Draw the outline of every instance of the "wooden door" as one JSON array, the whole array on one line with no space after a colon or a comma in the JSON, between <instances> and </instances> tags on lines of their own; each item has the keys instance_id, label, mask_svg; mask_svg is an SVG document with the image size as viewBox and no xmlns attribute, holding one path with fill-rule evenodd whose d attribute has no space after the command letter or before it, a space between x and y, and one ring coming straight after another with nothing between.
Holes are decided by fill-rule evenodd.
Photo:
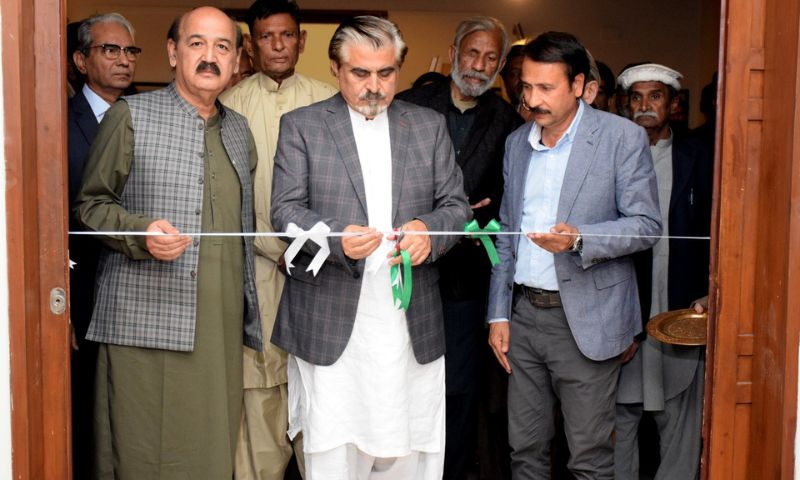
<instances>
[{"instance_id":1,"label":"wooden door","mask_svg":"<svg viewBox=\"0 0 800 480\"><path fill-rule=\"evenodd\" d=\"M4 102L9 291L12 411L13 478L25 480L71 479L69 428L69 358L67 313L53 313L65 310L68 271L66 244L66 101L63 58L64 10L62 0L3 0L0 4L2 20L2 67Z\"/></svg>"},{"instance_id":2,"label":"wooden door","mask_svg":"<svg viewBox=\"0 0 800 480\"><path fill-rule=\"evenodd\" d=\"M720 109L723 117L718 130L716 249L712 243L712 318L708 351L710 367L707 372L704 472L710 479L794 479L794 450L797 404L798 330L800 326L800 126L798 69L800 8L796 0L726 0L722 10Z\"/></svg>"}]
</instances>

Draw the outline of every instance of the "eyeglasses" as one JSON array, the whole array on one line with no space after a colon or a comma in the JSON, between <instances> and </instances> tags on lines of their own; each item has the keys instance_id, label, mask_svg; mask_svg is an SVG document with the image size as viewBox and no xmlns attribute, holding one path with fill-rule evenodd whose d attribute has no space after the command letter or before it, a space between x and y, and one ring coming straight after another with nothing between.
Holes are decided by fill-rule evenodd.
<instances>
[{"instance_id":1,"label":"eyeglasses","mask_svg":"<svg viewBox=\"0 0 800 480\"><path fill-rule=\"evenodd\" d=\"M98 48L106 59L110 60L114 60L118 59L121 53L124 52L128 60L135 61L141 53L142 49L135 46L121 47L115 44L102 44L88 47L84 52L88 57L89 49Z\"/></svg>"}]
</instances>

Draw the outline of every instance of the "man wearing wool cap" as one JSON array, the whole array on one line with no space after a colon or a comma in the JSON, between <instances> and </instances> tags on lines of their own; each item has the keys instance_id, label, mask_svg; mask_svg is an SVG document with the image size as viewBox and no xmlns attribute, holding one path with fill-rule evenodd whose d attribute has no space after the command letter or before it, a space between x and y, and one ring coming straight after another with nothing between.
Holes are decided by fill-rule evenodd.
<instances>
[{"instance_id":1,"label":"man wearing wool cap","mask_svg":"<svg viewBox=\"0 0 800 480\"><path fill-rule=\"evenodd\" d=\"M636 355L622 367L617 398L617 414L615 456L615 479L639 479L638 425L644 414L652 415L658 428L661 463L654 479L693 479L698 477L701 448L701 425L704 367L704 350L700 347L689 347L667 344L649 338L637 341ZM663 65L648 63L625 69L617 81L628 96L632 119L647 131L656 174L664 236L707 237L710 231L713 155L698 142L674 137L670 124L670 111L676 107L681 74ZM709 266L709 244L705 240L664 238L658 241L640 264L637 272L644 320L667 310L688 308L694 300L707 295Z\"/></svg>"}]
</instances>

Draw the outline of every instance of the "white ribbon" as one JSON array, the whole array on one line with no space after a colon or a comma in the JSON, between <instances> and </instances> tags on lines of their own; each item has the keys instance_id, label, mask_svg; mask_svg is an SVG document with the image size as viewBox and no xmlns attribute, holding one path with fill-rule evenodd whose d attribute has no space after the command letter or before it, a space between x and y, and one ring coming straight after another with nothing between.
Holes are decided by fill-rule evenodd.
<instances>
[{"instance_id":1,"label":"white ribbon","mask_svg":"<svg viewBox=\"0 0 800 480\"><path fill-rule=\"evenodd\" d=\"M292 262L306 241L309 240L318 245L320 249L316 254L305 271L311 271L315 277L330 253L330 250L327 239L328 235L331 231L329 226L320 221L315 224L310 230L305 231L293 223L289 223L286 233L286 236L295 238L284 253L287 274L291 275L291 270L294 266Z\"/></svg>"}]
</instances>

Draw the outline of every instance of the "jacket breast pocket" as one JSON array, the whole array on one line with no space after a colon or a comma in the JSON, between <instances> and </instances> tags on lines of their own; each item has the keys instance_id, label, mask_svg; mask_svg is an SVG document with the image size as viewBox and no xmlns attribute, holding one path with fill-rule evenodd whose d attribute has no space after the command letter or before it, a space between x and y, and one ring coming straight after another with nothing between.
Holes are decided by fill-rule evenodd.
<instances>
[{"instance_id":1,"label":"jacket breast pocket","mask_svg":"<svg viewBox=\"0 0 800 480\"><path fill-rule=\"evenodd\" d=\"M633 268L630 262L616 260L600 264L592 268L593 278L597 289L605 289L621 283L631 278L633 274Z\"/></svg>"}]
</instances>

